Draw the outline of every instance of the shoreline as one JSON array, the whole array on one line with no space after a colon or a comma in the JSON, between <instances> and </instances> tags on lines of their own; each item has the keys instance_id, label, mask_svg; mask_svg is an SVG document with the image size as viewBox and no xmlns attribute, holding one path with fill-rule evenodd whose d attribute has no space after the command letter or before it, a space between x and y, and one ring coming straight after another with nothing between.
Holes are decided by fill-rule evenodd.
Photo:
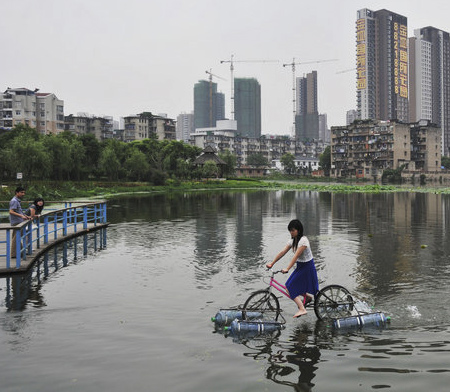
<instances>
[{"instance_id":1,"label":"shoreline","mask_svg":"<svg viewBox=\"0 0 450 392\"><path fill-rule=\"evenodd\" d=\"M156 186L145 183L69 182L53 183L36 183L25 185L27 189L26 199L40 196L49 201L78 200L84 198L93 199L156 193L209 191L234 190L238 191L251 190L300 190L339 193L377 193L410 192L444 194L450 194L450 187L446 186L427 185L417 186L410 184L389 184L385 185L361 183L344 183L321 181L295 180L276 180L264 179L226 180L193 181L179 182L173 181L168 185ZM0 209L4 209L4 203L8 203L14 192L15 185L10 184L9 186L2 185L2 190L0 198Z\"/></svg>"}]
</instances>

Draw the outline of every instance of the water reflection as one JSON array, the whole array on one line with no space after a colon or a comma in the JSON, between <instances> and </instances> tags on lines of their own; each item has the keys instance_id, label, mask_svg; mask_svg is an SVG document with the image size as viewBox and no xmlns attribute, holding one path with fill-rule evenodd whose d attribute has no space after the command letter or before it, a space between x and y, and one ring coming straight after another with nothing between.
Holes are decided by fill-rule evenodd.
<instances>
[{"instance_id":1,"label":"water reflection","mask_svg":"<svg viewBox=\"0 0 450 392\"><path fill-rule=\"evenodd\" d=\"M78 263L81 254L84 258L90 253L106 248L106 234L107 228L101 228L101 229L75 237L55 246L38 258L33 266L27 273L21 274L13 274L4 278L5 282L4 305L8 311L20 311L24 310L29 306L36 308L40 308L46 306L45 299L41 292L42 285L46 279L71 263Z\"/></svg>"}]
</instances>

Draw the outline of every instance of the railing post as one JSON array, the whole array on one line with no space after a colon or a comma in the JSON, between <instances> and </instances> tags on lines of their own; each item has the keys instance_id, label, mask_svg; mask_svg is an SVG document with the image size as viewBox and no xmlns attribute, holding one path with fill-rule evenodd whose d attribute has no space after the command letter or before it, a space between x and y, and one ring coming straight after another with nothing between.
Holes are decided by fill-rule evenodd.
<instances>
[{"instance_id":1,"label":"railing post","mask_svg":"<svg viewBox=\"0 0 450 392\"><path fill-rule=\"evenodd\" d=\"M20 268L21 260L21 253L22 233L22 229L16 229L15 238L16 242L15 247L16 245L16 268Z\"/></svg>"},{"instance_id":2,"label":"railing post","mask_svg":"<svg viewBox=\"0 0 450 392\"><path fill-rule=\"evenodd\" d=\"M39 218L36 222L37 227L36 228L36 248L39 249L40 247L40 222Z\"/></svg>"},{"instance_id":3,"label":"railing post","mask_svg":"<svg viewBox=\"0 0 450 392\"><path fill-rule=\"evenodd\" d=\"M55 213L54 218L54 238L56 241L57 237L57 229L58 217L58 213Z\"/></svg>"},{"instance_id":4,"label":"railing post","mask_svg":"<svg viewBox=\"0 0 450 392\"><path fill-rule=\"evenodd\" d=\"M47 214L44 218L44 244L47 244L48 242L48 238L49 226L48 218Z\"/></svg>"},{"instance_id":5,"label":"railing post","mask_svg":"<svg viewBox=\"0 0 450 392\"><path fill-rule=\"evenodd\" d=\"M63 236L66 236L67 234L67 223L68 217L67 210L64 210L63 213Z\"/></svg>"},{"instance_id":6,"label":"railing post","mask_svg":"<svg viewBox=\"0 0 450 392\"><path fill-rule=\"evenodd\" d=\"M94 204L94 226L98 225L97 224L97 220L98 212L97 213L98 207L97 209L98 205L96 204Z\"/></svg>"},{"instance_id":7,"label":"railing post","mask_svg":"<svg viewBox=\"0 0 450 392\"><path fill-rule=\"evenodd\" d=\"M6 267L9 268L10 268L11 255L10 249L11 245L11 229L7 229L6 234Z\"/></svg>"},{"instance_id":8,"label":"railing post","mask_svg":"<svg viewBox=\"0 0 450 392\"><path fill-rule=\"evenodd\" d=\"M32 242L33 244L32 228L33 222L31 221L28 222L26 226L26 233L25 237L26 241L26 246L27 252L25 253L29 255L32 254L33 247Z\"/></svg>"},{"instance_id":9,"label":"railing post","mask_svg":"<svg viewBox=\"0 0 450 392\"><path fill-rule=\"evenodd\" d=\"M74 230L75 234L77 232L78 216L78 211L77 207L74 207L73 210L73 220Z\"/></svg>"},{"instance_id":10,"label":"railing post","mask_svg":"<svg viewBox=\"0 0 450 392\"><path fill-rule=\"evenodd\" d=\"M88 220L87 206L84 206L83 209L83 228L86 229L87 229L87 218Z\"/></svg>"}]
</instances>

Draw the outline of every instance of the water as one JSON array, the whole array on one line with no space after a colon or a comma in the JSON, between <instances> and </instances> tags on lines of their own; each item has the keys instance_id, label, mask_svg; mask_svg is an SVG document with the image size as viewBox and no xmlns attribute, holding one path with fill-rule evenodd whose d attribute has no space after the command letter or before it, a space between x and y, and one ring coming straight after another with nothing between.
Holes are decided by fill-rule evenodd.
<instances>
[{"instance_id":1,"label":"water","mask_svg":"<svg viewBox=\"0 0 450 392\"><path fill-rule=\"evenodd\" d=\"M0 279L0 375L2 391L287 391L361 391L379 389L398 391L447 390L450 377L450 311L446 302L450 292L450 244L448 238L450 198L445 195L403 193L397 194L335 194L297 191L257 191L253 192L217 192L158 195L112 200L109 205L106 249L98 233L92 233L52 251L33 274ZM242 304L252 291L264 287L268 275L263 266L283 247L288 238L287 224L294 216L302 219L314 253L321 285L336 283L347 287L351 293L391 318L391 325L383 330L336 332L326 323L319 323L311 309L307 316L294 320L295 305L284 297L279 299L287 322L286 328L273 335L237 340L215 330L211 318L220 309ZM276 265L283 267L289 261L286 257Z\"/></svg>"}]
</instances>

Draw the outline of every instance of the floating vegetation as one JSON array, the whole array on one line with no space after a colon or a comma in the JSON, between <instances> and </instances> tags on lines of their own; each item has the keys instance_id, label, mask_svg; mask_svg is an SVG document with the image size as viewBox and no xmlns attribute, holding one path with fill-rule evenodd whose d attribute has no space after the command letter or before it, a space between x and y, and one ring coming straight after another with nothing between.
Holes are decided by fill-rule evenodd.
<instances>
[{"instance_id":1,"label":"floating vegetation","mask_svg":"<svg viewBox=\"0 0 450 392\"><path fill-rule=\"evenodd\" d=\"M337 184L319 184L297 183L287 184L289 183L278 183L276 188L299 190L306 190L322 192L347 193L381 193L404 192L418 192L425 193L446 194L450 194L450 188L413 187L409 187L390 185L369 184L365 185Z\"/></svg>"}]
</instances>

